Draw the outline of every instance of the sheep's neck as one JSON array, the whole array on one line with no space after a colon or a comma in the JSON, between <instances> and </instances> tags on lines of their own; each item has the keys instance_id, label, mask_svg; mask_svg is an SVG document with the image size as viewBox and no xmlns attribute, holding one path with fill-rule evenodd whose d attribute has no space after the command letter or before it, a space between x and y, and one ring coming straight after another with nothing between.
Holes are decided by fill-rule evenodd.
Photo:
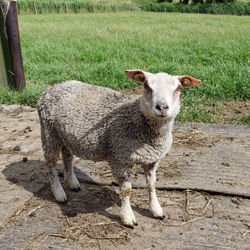
<instances>
[{"instance_id":1,"label":"sheep's neck","mask_svg":"<svg viewBox=\"0 0 250 250\"><path fill-rule=\"evenodd\" d=\"M144 118L146 124L151 131L161 135L165 133L171 133L174 121L174 119L173 117L169 118L158 117L150 116L145 111L143 107L142 100L140 100L140 103L139 103L143 118Z\"/></svg>"},{"instance_id":2,"label":"sheep's neck","mask_svg":"<svg viewBox=\"0 0 250 250\"><path fill-rule=\"evenodd\" d=\"M168 134L172 133L172 129L174 121L174 118L164 119L160 120L158 119L154 119L145 117L146 122L148 126L153 133L154 131L156 135Z\"/></svg>"}]
</instances>

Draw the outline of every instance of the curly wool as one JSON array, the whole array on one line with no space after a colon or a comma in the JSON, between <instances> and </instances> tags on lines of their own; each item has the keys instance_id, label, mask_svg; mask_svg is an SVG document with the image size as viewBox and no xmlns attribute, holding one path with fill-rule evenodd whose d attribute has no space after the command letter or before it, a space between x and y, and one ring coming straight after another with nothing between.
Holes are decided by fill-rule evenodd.
<instances>
[{"instance_id":1,"label":"curly wool","mask_svg":"<svg viewBox=\"0 0 250 250\"><path fill-rule=\"evenodd\" d=\"M144 84L142 96L128 96L106 88L94 86L75 81L66 82L49 88L41 97L38 104L38 111L40 118L42 143L44 151L45 165L48 171L52 191L57 201L64 203L68 200L57 174L56 163L61 151L64 167L64 176L70 189L76 191L80 191L80 185L74 173L72 165L73 155L78 156L96 161L101 160L107 160L111 168L113 176L117 179L120 185L121 197L121 219L123 224L131 228L138 224L132 210L129 197L131 190L130 171L135 163L142 165L145 173L147 186L149 191L149 206L155 218L164 219L164 213L158 201L156 194L156 173L160 160L170 149L172 142L172 128L174 119L180 110L180 88L199 85L201 81L189 76L171 76L165 73L154 74L140 70L126 70L125 74L131 79Z\"/></svg>"},{"instance_id":2,"label":"curly wool","mask_svg":"<svg viewBox=\"0 0 250 250\"><path fill-rule=\"evenodd\" d=\"M90 159L95 161L106 160L113 164L122 163L132 167L133 163L147 164L154 163L165 155L171 146L172 141L171 128L172 130L173 119L163 121L159 119L153 119L145 116L141 110L140 106L141 96L129 96L107 88L90 85L76 81L69 81L64 83L52 86L40 97L38 104L38 111L41 123L43 148L46 157L52 157L54 145L65 146L75 155L86 159Z\"/></svg>"}]
</instances>

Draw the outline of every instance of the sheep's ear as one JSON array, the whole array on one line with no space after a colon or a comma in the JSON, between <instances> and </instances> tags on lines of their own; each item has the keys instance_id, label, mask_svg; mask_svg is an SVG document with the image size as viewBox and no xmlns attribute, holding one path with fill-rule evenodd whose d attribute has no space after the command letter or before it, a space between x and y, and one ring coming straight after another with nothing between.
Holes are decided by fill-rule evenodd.
<instances>
[{"instance_id":1,"label":"sheep's ear","mask_svg":"<svg viewBox=\"0 0 250 250\"><path fill-rule=\"evenodd\" d=\"M145 72L141 70L126 70L125 73L129 78L137 82L143 83L147 77L146 75L150 73Z\"/></svg>"},{"instance_id":2,"label":"sheep's ear","mask_svg":"<svg viewBox=\"0 0 250 250\"><path fill-rule=\"evenodd\" d=\"M193 78L193 77L186 75L182 76L177 76L177 78L178 78L180 82L182 87L189 87L199 85L201 82L201 80Z\"/></svg>"}]
</instances>

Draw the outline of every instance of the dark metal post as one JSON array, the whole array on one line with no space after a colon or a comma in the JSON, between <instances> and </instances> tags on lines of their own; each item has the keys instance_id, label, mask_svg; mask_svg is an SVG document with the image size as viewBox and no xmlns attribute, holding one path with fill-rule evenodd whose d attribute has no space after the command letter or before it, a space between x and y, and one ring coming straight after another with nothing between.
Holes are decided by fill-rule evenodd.
<instances>
[{"instance_id":1,"label":"dark metal post","mask_svg":"<svg viewBox=\"0 0 250 250\"><path fill-rule=\"evenodd\" d=\"M10 1L10 4L8 12L6 18L6 28L11 59L12 64L12 68L14 76L15 88L19 90L23 89L26 86L24 74L23 64L19 34L18 22L17 15L16 6L16 2L14 1Z\"/></svg>"}]
</instances>

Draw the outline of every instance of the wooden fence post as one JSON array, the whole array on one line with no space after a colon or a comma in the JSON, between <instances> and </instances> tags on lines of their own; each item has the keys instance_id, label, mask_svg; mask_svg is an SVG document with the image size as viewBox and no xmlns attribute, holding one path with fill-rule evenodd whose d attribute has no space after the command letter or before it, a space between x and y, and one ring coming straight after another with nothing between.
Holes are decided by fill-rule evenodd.
<instances>
[{"instance_id":1,"label":"wooden fence post","mask_svg":"<svg viewBox=\"0 0 250 250\"><path fill-rule=\"evenodd\" d=\"M0 87L10 86L14 87L14 80L11 63L11 59L9 51L9 48L7 36L5 24L5 21L6 15L4 15L5 12L8 7L8 4L4 3L1 2L1 0L0 1Z\"/></svg>"},{"instance_id":2,"label":"wooden fence post","mask_svg":"<svg viewBox=\"0 0 250 250\"><path fill-rule=\"evenodd\" d=\"M1 14L2 14L1 18L4 22L2 27L1 25L0 30L3 53L3 57L5 62L5 68L7 68L7 77L9 85L11 85L11 78L13 79L15 88L18 90L24 89L26 85L25 80L23 67L23 63L21 51L18 23L16 5L16 0L0 0ZM13 74L8 77L9 73ZM5 42L6 37L8 42Z\"/></svg>"}]
</instances>

